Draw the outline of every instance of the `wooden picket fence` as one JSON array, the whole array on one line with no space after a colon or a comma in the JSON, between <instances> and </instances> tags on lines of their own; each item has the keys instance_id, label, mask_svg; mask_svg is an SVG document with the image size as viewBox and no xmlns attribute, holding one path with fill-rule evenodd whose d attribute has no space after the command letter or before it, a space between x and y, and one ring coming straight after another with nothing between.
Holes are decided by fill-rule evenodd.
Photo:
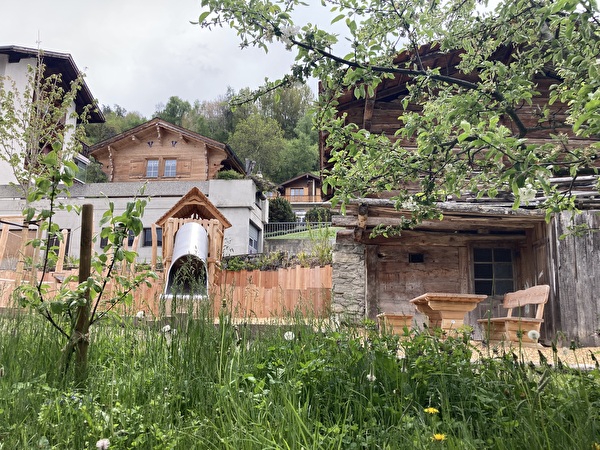
<instances>
[{"instance_id":1,"label":"wooden picket fence","mask_svg":"<svg viewBox=\"0 0 600 450\"><path fill-rule=\"evenodd\" d=\"M271 271L220 271L220 279L210 297L213 304L213 310L216 316L222 308L226 308L234 318L264 319L285 317L297 312L314 317L326 317L329 313L332 283L332 267L330 266L307 268L299 266ZM125 309L120 307L120 313L133 314L143 309L149 317L157 317L162 313L161 296L164 284L162 273L158 273L159 278L151 282L150 286L142 285L134 293L133 305ZM29 277L25 276L21 279L16 271L0 270L0 309L15 309L12 293L17 282L30 282ZM77 270L45 274L44 283L48 284L50 293L59 289L62 282L69 275L77 275ZM107 299L115 287L109 284Z\"/></svg>"}]
</instances>

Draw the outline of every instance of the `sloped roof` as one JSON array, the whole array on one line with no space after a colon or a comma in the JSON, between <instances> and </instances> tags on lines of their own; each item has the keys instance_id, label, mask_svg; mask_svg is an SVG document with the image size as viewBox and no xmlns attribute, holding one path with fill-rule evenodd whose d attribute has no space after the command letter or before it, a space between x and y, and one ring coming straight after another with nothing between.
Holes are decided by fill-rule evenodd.
<instances>
[{"instance_id":1,"label":"sloped roof","mask_svg":"<svg viewBox=\"0 0 600 450\"><path fill-rule=\"evenodd\" d=\"M316 181L320 181L320 176L309 172L296 176L281 183L280 182L280 186L283 187L300 179L306 179L310 178L316 180Z\"/></svg>"},{"instance_id":2,"label":"sloped roof","mask_svg":"<svg viewBox=\"0 0 600 450\"><path fill-rule=\"evenodd\" d=\"M0 46L0 54L4 54L8 55L9 63L15 63L25 58L36 58L40 52L45 65L47 75L61 74L63 83L67 88L71 82L76 80L81 73L70 54L50 51L41 50L25 47L12 45L10 46ZM98 107L97 103L84 79L81 88L78 93L75 101L77 114L81 114L86 106L92 105L93 107L90 112L89 122L94 123L101 123L105 121L104 116Z\"/></svg>"},{"instance_id":3,"label":"sloped roof","mask_svg":"<svg viewBox=\"0 0 600 450\"><path fill-rule=\"evenodd\" d=\"M156 225L163 226L168 219L173 218L187 218L216 219L223 224L223 228L230 228L232 225L225 217L210 201L197 187L194 187L186 194L171 208L161 217L156 221Z\"/></svg>"},{"instance_id":4,"label":"sloped roof","mask_svg":"<svg viewBox=\"0 0 600 450\"><path fill-rule=\"evenodd\" d=\"M226 144L216 141L184 128L166 121L157 117L146 122L94 145L89 148L89 154L93 156L107 150L109 146L121 141L129 141L138 135L150 130L163 129L180 135L184 138L190 140L203 143L210 147L220 149L226 152L227 157L223 162L224 167L238 171L240 173L245 174L245 170L244 165L231 148Z\"/></svg>"}]
</instances>

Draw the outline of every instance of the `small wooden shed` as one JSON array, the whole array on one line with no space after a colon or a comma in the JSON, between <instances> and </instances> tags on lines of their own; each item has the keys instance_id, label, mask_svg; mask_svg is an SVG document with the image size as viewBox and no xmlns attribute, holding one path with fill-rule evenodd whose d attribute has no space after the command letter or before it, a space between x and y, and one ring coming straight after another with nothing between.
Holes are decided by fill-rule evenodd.
<instances>
[{"instance_id":1,"label":"small wooden shed","mask_svg":"<svg viewBox=\"0 0 600 450\"><path fill-rule=\"evenodd\" d=\"M217 267L223 255L224 233L226 229L231 227L231 223L227 219L198 188L194 187L186 194L156 222L157 226L162 228L163 243L162 247L164 274L168 273L172 260L175 238L178 231L184 224L191 222L199 223L207 231L209 242L207 265L209 293L213 292Z\"/></svg>"}]
</instances>

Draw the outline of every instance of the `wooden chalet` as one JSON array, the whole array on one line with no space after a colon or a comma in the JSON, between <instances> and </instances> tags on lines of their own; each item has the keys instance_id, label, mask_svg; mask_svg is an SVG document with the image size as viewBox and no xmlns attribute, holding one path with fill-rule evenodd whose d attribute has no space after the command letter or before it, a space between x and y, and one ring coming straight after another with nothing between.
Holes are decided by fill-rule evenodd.
<instances>
[{"instance_id":1,"label":"wooden chalet","mask_svg":"<svg viewBox=\"0 0 600 450\"><path fill-rule=\"evenodd\" d=\"M158 118L156 118L95 145L90 147L89 154L102 164L102 169L108 176L110 182L153 181L205 181L215 179L219 170L232 170L245 174L244 166L229 146L213 140Z\"/></svg>"},{"instance_id":2,"label":"wooden chalet","mask_svg":"<svg viewBox=\"0 0 600 450\"><path fill-rule=\"evenodd\" d=\"M589 231L578 237L571 234L563 239L571 220L571 213L556 214L546 223L544 211L536 208L536 201L514 210L509 196L476 200L475 196L466 195L458 199L451 199L439 204L444 219L426 221L396 237L371 237L371 233L377 225L401 225L403 216L410 217L411 210L396 210L392 201L383 195L355 200L348 205L345 215L334 216L333 225L346 228L337 235L333 259L333 288L332 309L334 314L375 319L379 313L411 314L418 326L426 320L409 301L427 292L440 292L488 295L467 318L466 323L474 327L476 336L482 335L477 319L501 315L502 294L541 284L550 284L550 297L545 309L541 343L561 338L584 345L600 345L600 234ZM347 114L347 120L374 134L386 134L392 139L399 126L398 118L404 111L402 104L411 77L399 74L394 79L385 79L378 87L373 97L357 100L350 91L339 99L339 114ZM600 228L600 195L595 187L597 176L587 175L574 180L570 177L551 179L555 183L574 183L574 194L582 213L575 217L575 224L585 224L596 230ZM556 82L553 74L539 74L535 81L541 94L533 98L533 103L517 110L518 123L506 117L504 124L518 134L521 124L529 127L540 120L536 105L547 105L549 87ZM420 58L427 67L439 67L443 73L476 82L478 74L460 75L456 67L461 51L440 52L437 47L425 46L420 49ZM555 104L546 126L527 134L528 140L542 143L552 131L552 122L565 117L565 105ZM321 167L327 169L330 155L323 136L320 143ZM508 62L512 54L508 48L494 56ZM409 62L413 55L404 52L397 59L398 64ZM415 144L407 141L407 148Z\"/></svg>"}]
</instances>

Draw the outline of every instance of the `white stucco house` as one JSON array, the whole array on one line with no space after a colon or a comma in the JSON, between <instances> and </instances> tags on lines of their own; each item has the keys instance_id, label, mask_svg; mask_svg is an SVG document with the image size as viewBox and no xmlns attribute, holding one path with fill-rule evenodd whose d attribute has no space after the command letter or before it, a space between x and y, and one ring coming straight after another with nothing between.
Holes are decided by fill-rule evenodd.
<instances>
[{"instance_id":1,"label":"white stucco house","mask_svg":"<svg viewBox=\"0 0 600 450\"><path fill-rule=\"evenodd\" d=\"M61 74L63 86L66 88L81 75L70 54L50 51L45 51L19 46L11 45L9 46L0 46L0 84L4 89L12 91L14 88L17 98L16 105L26 105L29 100L24 97L30 77L30 68L37 69L41 60L45 68L45 75ZM81 87L64 120L67 125L76 126L76 120L71 113L76 112L79 117L87 106L96 104L88 85L83 81ZM8 162L0 159L0 185L8 185L17 181ZM95 123L104 122L104 117L98 108L92 108L89 113L89 123ZM90 163L84 155L76 155L76 164L83 165ZM22 142L14 141L11 146L21 146ZM65 136L65 142L69 141L69 136Z\"/></svg>"}]
</instances>

